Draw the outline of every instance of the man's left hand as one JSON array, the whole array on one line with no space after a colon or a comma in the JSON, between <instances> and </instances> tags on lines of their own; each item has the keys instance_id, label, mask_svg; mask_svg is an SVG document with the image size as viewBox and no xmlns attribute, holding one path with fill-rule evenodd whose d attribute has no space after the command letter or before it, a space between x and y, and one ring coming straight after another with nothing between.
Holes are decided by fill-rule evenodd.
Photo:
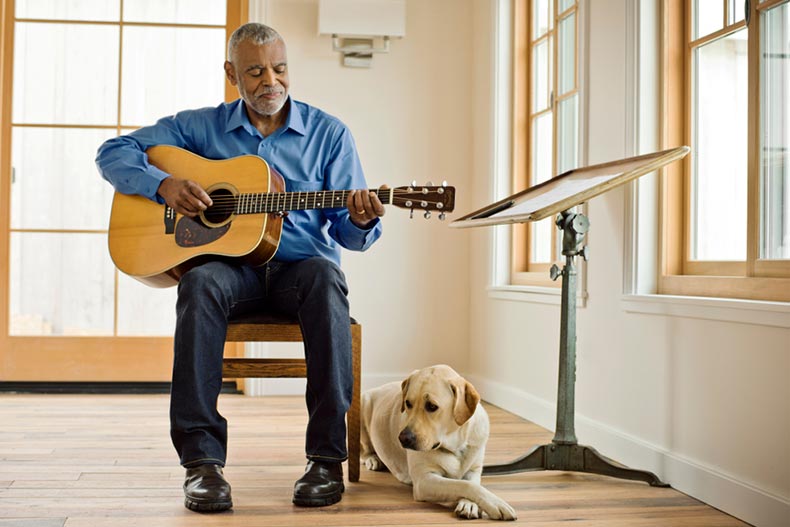
<instances>
[{"instance_id":1,"label":"man's left hand","mask_svg":"<svg viewBox=\"0 0 790 527\"><path fill-rule=\"evenodd\" d=\"M357 227L363 229L367 228L369 224L377 218L385 215L385 209L375 192L367 190L354 190L349 193L347 204L351 220ZM388 189L387 185L382 185L379 189L384 190Z\"/></svg>"}]
</instances>

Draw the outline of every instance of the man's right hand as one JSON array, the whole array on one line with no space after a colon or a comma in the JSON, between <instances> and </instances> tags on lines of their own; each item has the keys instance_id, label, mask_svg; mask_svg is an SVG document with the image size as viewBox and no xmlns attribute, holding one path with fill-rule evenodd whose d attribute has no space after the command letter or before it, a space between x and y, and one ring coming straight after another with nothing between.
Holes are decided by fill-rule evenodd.
<instances>
[{"instance_id":1,"label":"man's right hand","mask_svg":"<svg viewBox=\"0 0 790 527\"><path fill-rule=\"evenodd\" d=\"M212 201L208 194L194 181L169 176L162 180L157 192L165 201L168 205L178 213L186 216L193 217L197 215L208 207L212 205Z\"/></svg>"}]
</instances>

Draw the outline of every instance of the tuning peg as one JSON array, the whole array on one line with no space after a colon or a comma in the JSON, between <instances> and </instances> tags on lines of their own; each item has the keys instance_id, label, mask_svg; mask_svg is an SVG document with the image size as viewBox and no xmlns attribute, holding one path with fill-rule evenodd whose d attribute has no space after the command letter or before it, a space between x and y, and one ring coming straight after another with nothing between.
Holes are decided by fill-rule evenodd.
<instances>
[{"instance_id":1,"label":"tuning peg","mask_svg":"<svg viewBox=\"0 0 790 527\"><path fill-rule=\"evenodd\" d=\"M441 186L443 187L447 187L447 181L445 180L443 181Z\"/></svg>"},{"instance_id":2,"label":"tuning peg","mask_svg":"<svg viewBox=\"0 0 790 527\"><path fill-rule=\"evenodd\" d=\"M426 186L433 186L433 183L431 181L427 181Z\"/></svg>"},{"instance_id":3,"label":"tuning peg","mask_svg":"<svg viewBox=\"0 0 790 527\"><path fill-rule=\"evenodd\" d=\"M411 210L410 208L409 219L413 219L413 217L414 209L412 208Z\"/></svg>"},{"instance_id":4,"label":"tuning peg","mask_svg":"<svg viewBox=\"0 0 790 527\"><path fill-rule=\"evenodd\" d=\"M425 219L429 219L431 216L431 212L429 211L425 211L424 216Z\"/></svg>"},{"instance_id":5,"label":"tuning peg","mask_svg":"<svg viewBox=\"0 0 790 527\"><path fill-rule=\"evenodd\" d=\"M446 217L446 216L445 212L441 212L438 216L438 218L440 221L444 221Z\"/></svg>"},{"instance_id":6,"label":"tuning peg","mask_svg":"<svg viewBox=\"0 0 790 527\"><path fill-rule=\"evenodd\" d=\"M417 184L416 180L412 180L411 185L412 187L416 187L417 185Z\"/></svg>"}]
</instances>

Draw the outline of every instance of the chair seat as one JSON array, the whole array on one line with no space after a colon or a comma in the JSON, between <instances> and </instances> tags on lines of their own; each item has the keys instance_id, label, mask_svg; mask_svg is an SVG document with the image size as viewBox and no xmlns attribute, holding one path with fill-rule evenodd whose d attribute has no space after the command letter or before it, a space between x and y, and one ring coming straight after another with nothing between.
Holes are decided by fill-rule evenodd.
<instances>
[{"instance_id":1,"label":"chair seat","mask_svg":"<svg viewBox=\"0 0 790 527\"><path fill-rule=\"evenodd\" d=\"M226 342L302 342L302 335L297 318L270 312L261 312L244 315L230 320L226 337ZM351 325L358 325L356 320L350 318Z\"/></svg>"},{"instance_id":2,"label":"chair seat","mask_svg":"<svg viewBox=\"0 0 790 527\"><path fill-rule=\"evenodd\" d=\"M303 339L298 319L277 313L267 312L257 312L229 320L226 338L226 342L301 342ZM223 378L306 378L306 361L302 358L223 358ZM360 433L361 345L361 327L356 320L350 318L352 338L352 363L354 382L352 402L347 415L348 431L348 473L349 481L355 482L359 480L360 459L360 446L359 437Z\"/></svg>"}]
</instances>

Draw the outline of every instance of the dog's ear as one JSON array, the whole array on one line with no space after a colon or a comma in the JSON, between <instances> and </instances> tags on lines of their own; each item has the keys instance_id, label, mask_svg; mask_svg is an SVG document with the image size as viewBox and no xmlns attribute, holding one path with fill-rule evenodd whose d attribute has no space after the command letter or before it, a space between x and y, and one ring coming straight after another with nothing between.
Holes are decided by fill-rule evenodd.
<instances>
[{"instance_id":1,"label":"dog's ear","mask_svg":"<svg viewBox=\"0 0 790 527\"><path fill-rule=\"evenodd\" d=\"M406 397L410 382L411 378L415 376L420 370L413 370L406 379L403 380L401 384L402 397L401 406L401 412L404 412L406 408L405 407Z\"/></svg>"},{"instance_id":2,"label":"dog's ear","mask_svg":"<svg viewBox=\"0 0 790 527\"><path fill-rule=\"evenodd\" d=\"M481 398L473 385L464 379L460 377L449 382L455 398L454 403L453 415L456 423L460 426L470 419L474 412Z\"/></svg>"},{"instance_id":3,"label":"dog's ear","mask_svg":"<svg viewBox=\"0 0 790 527\"><path fill-rule=\"evenodd\" d=\"M406 396L411 376L403 380L401 384L402 397L401 398L401 408L400 410L402 414L405 410L405 406Z\"/></svg>"}]
</instances>

